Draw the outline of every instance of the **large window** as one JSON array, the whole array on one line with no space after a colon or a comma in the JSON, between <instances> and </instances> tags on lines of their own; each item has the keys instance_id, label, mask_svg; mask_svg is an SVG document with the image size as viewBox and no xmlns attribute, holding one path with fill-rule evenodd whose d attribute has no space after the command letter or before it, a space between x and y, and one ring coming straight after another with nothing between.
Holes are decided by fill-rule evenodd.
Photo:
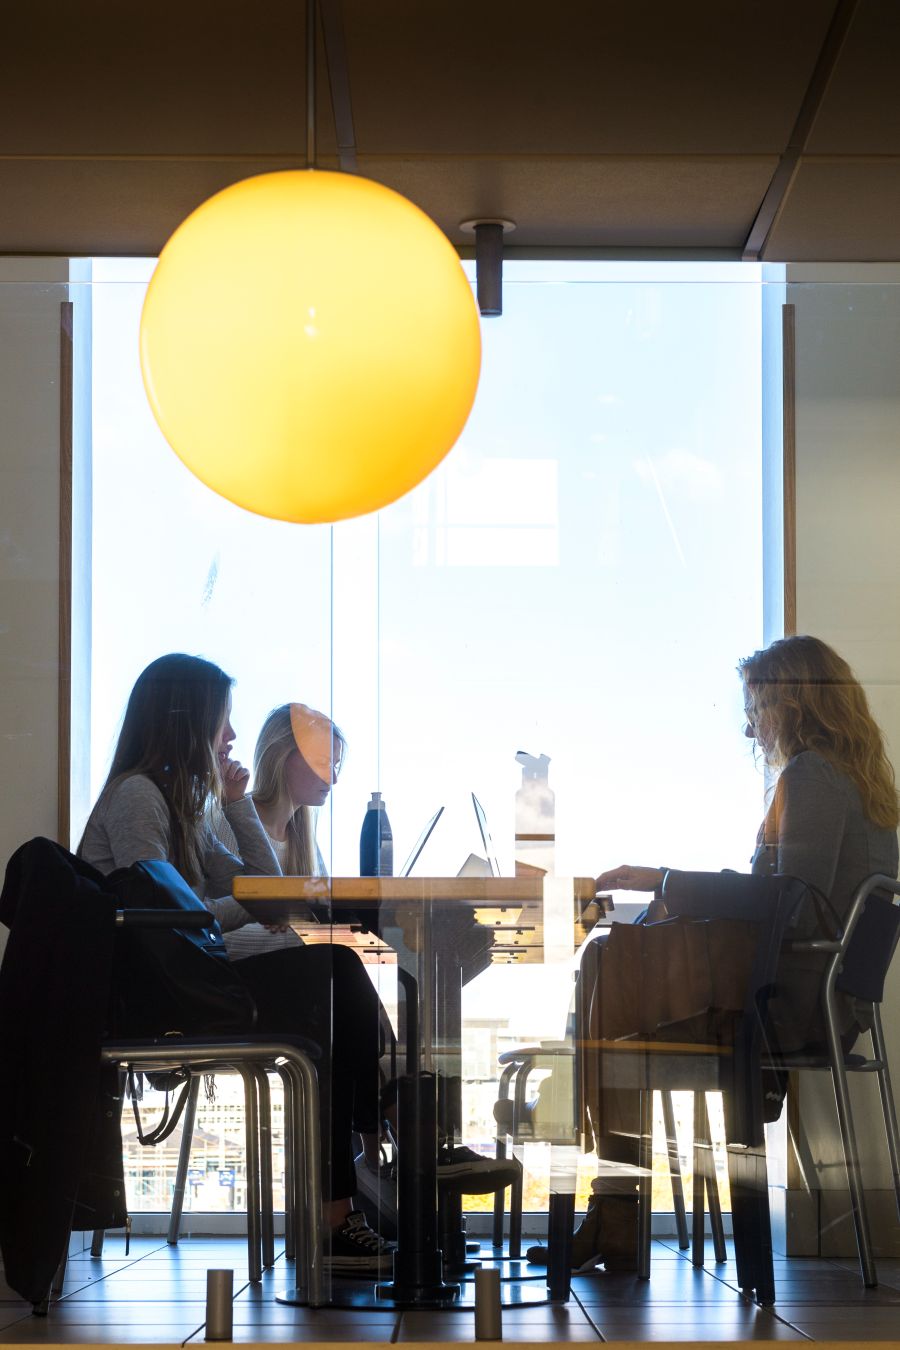
<instances>
[{"instance_id":1,"label":"large window","mask_svg":"<svg viewBox=\"0 0 900 1350\"><path fill-rule=\"evenodd\" d=\"M743 730L737 659L762 644L761 281L759 269L747 265L514 263L505 268L504 316L483 323L484 363L477 403L460 442L426 483L380 515L334 527L298 527L252 516L220 499L191 476L156 430L141 387L136 345L140 309L152 262L94 260L93 401L92 791L101 785L129 687L146 662L168 649L204 654L235 675L236 755L249 763L257 730L272 705L298 699L331 712L350 744L342 779L319 823L319 845L333 874L357 873L359 829L369 793L382 790L393 826L397 867L433 810L446 809L416 871L453 876L469 854L483 852L470 799L473 790L485 806L502 869L513 872L517 750L550 756L558 876L589 875L625 860L697 868L746 867L762 806L762 781ZM499 1048L563 1032L576 957L554 968L493 966L465 988L468 1143L489 1145ZM237 1203L223 1144L214 1186L197 1183L197 1203ZM166 1186L143 1181L157 1208Z\"/></svg>"}]
</instances>

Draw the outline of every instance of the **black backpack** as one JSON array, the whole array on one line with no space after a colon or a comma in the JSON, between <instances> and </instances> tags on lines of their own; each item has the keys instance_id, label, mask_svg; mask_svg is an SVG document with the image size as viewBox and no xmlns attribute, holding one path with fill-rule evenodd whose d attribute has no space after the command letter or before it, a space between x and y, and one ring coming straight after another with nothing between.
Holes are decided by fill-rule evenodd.
<instances>
[{"instance_id":1,"label":"black backpack","mask_svg":"<svg viewBox=\"0 0 900 1350\"><path fill-rule=\"evenodd\" d=\"M253 1031L257 1016L253 996L228 958L218 922L205 929L183 928L124 927L117 932L113 982L112 1035L133 1038L154 1038L171 1034L194 1035L220 1035ZM162 909L206 912L203 905L172 864L148 859L106 876L103 888L113 894L122 909Z\"/></svg>"}]
</instances>

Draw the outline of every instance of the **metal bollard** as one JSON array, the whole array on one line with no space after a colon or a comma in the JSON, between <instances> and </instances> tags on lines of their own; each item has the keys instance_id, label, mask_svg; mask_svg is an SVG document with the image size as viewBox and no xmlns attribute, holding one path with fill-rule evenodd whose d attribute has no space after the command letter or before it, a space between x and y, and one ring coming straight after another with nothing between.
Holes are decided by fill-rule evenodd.
<instances>
[{"instance_id":1,"label":"metal bollard","mask_svg":"<svg viewBox=\"0 0 900 1350\"><path fill-rule=\"evenodd\" d=\"M475 1340L502 1340L502 1319L500 1293L500 1271L495 1268L480 1268L475 1270Z\"/></svg>"},{"instance_id":2,"label":"metal bollard","mask_svg":"<svg viewBox=\"0 0 900 1350\"><path fill-rule=\"evenodd\" d=\"M233 1271L229 1269L207 1269L206 1327L205 1336L206 1341L231 1341L233 1333Z\"/></svg>"}]
</instances>

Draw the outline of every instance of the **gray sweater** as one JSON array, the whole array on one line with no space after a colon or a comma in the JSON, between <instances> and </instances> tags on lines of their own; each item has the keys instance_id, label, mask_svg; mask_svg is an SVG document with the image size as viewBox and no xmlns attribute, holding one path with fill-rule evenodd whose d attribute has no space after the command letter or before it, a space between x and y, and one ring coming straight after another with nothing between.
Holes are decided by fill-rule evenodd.
<instances>
[{"instance_id":1,"label":"gray sweater","mask_svg":"<svg viewBox=\"0 0 900 1350\"><path fill-rule=\"evenodd\" d=\"M161 792L148 776L135 774L119 781L96 805L88 821L79 851L84 860L105 874L147 858L173 861L169 810ZM236 875L280 875L281 870L251 799L246 797L224 808L224 815L237 843L238 853L229 850L209 823L204 827L201 883L193 888L208 909L214 914L224 933L254 922L250 913L231 897L232 881Z\"/></svg>"},{"instance_id":2,"label":"gray sweater","mask_svg":"<svg viewBox=\"0 0 900 1350\"><path fill-rule=\"evenodd\" d=\"M815 751L805 751L792 758L782 771L766 818L760 829L751 868L754 874L788 874L805 880L828 896L840 919L844 918L859 882L875 872L894 877L898 874L898 837L894 830L875 825L865 816L857 787L844 773ZM816 935L814 907L808 906L797 924L804 937Z\"/></svg>"},{"instance_id":3,"label":"gray sweater","mask_svg":"<svg viewBox=\"0 0 900 1350\"><path fill-rule=\"evenodd\" d=\"M781 773L769 811L759 833L751 869L756 875L777 873L797 876L826 894L840 921L844 921L857 886L875 872L895 878L898 872L898 839L895 830L875 825L865 816L857 787L841 770L815 751L805 751L791 759ZM820 988L826 957L788 951L782 955L779 966L779 991L769 1010L785 1051L824 1040L824 1026L820 1012ZM830 935L811 898L798 906L791 937L803 939ZM868 1009L839 994L841 1031L847 1033L870 1025Z\"/></svg>"}]
</instances>

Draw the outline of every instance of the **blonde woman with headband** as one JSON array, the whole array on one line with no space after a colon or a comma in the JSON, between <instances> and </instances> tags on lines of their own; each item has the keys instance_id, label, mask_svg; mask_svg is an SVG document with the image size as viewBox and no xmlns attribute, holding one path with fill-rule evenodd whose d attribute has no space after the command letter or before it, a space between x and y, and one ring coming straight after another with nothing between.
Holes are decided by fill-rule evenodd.
<instances>
[{"instance_id":1,"label":"blonde woman with headband","mask_svg":"<svg viewBox=\"0 0 900 1350\"><path fill-rule=\"evenodd\" d=\"M326 876L326 869L315 836L316 810L324 805L338 777L345 748L344 736L326 715L298 702L275 708L265 719L255 747L252 800L283 874L302 876ZM225 937L230 955L234 960L302 944L290 928L276 929L253 923Z\"/></svg>"},{"instance_id":2,"label":"blonde woman with headband","mask_svg":"<svg viewBox=\"0 0 900 1350\"><path fill-rule=\"evenodd\" d=\"M803 879L826 898L824 906L812 897L802 902L791 929L795 940L832 935L823 931L828 908L842 922L860 882L874 873L897 877L900 812L894 773L864 691L846 661L822 640L808 636L786 637L740 661L746 719L745 735L754 740L776 781L750 864L754 875L785 874ZM636 1268L637 1202L632 1183L623 1178L595 1181L586 1216L574 1239L573 1264L585 1269L603 1262L609 1270ZM826 1040L819 997L826 956L785 951L779 960L777 997L769 1010L782 1053L820 1047ZM638 1095L618 1090L604 1095L603 1122L595 1140L597 1154L608 1163L637 1164ZM597 889L654 892L664 906L670 876L676 893L678 873L656 867L621 865L597 876ZM864 1015L846 996L841 1011L843 1043L848 1051L866 1024ZM777 1119L784 1101L784 1075L766 1074L767 1119ZM546 1248L531 1248L528 1259L546 1262Z\"/></svg>"},{"instance_id":3,"label":"blonde woman with headband","mask_svg":"<svg viewBox=\"0 0 900 1350\"><path fill-rule=\"evenodd\" d=\"M324 875L326 871L315 837L315 811L324 804L339 774L345 749L344 737L338 728L323 714L301 703L292 703L276 709L266 718L258 738L254 758L253 801L284 873L296 875Z\"/></svg>"},{"instance_id":4,"label":"blonde woman with headband","mask_svg":"<svg viewBox=\"0 0 900 1350\"><path fill-rule=\"evenodd\" d=\"M387 1020L374 987L359 956L351 948L331 943L304 944L291 930L272 930L256 923L225 937L229 953L250 987L256 1002L261 1030L297 1029L318 1042L326 1053L319 1072L330 1154L331 1200L327 1215L332 1231L328 1265L334 1274L381 1275L391 1272L393 1247L369 1228L364 1214L353 1209L351 1198L358 1190L352 1146L353 1133L360 1134L366 1159L377 1167L382 1126L380 1096L381 1029ZM309 876L326 874L315 839L315 811L325 803L339 775L345 739L327 716L302 704L285 704L269 713L259 734L254 755L253 805L283 874Z\"/></svg>"}]
</instances>

